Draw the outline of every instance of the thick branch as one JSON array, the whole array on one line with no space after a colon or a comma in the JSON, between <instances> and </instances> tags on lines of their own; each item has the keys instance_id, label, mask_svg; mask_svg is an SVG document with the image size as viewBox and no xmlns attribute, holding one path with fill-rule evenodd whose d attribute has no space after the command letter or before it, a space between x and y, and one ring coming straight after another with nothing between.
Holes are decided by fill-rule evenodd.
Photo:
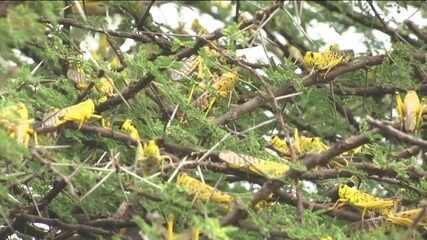
<instances>
[{"instance_id":1,"label":"thick branch","mask_svg":"<svg viewBox=\"0 0 427 240\"><path fill-rule=\"evenodd\" d=\"M393 137L401 141L414 145L420 146L422 149L427 150L427 141L423 140L424 139L417 138L409 134L403 132L393 127L373 118L369 116L367 118L368 123L376 127L380 130L381 133L388 137Z\"/></svg>"},{"instance_id":2,"label":"thick branch","mask_svg":"<svg viewBox=\"0 0 427 240\"><path fill-rule=\"evenodd\" d=\"M18 218L22 221L24 221L34 223L42 223L47 225L51 227L56 227L65 230L73 230L87 233L91 233L103 235L112 235L113 233L100 228L94 227L88 225L78 224L71 224L65 223L57 219L40 217L38 216L26 214L19 214L15 216Z\"/></svg>"},{"instance_id":3,"label":"thick branch","mask_svg":"<svg viewBox=\"0 0 427 240\"><path fill-rule=\"evenodd\" d=\"M39 210L41 210L45 209L48 205L54 198L58 196L58 195L66 186L66 185L65 181L61 180L62 181L54 181L53 186L53 187L37 204ZM18 218L14 218L12 222L11 221L10 226L6 227L1 230L0 231L0 239L6 239L6 237L13 233L14 228L15 228L19 225L23 225L21 224L22 220ZM36 212L36 207L32 206L27 209L27 213L28 212L32 214ZM12 211L16 213L26 208L19 208Z\"/></svg>"},{"instance_id":4,"label":"thick branch","mask_svg":"<svg viewBox=\"0 0 427 240\"><path fill-rule=\"evenodd\" d=\"M57 23L64 25L72 26L78 28L86 30L93 32L102 33L106 33L111 36L123 38L127 38L146 43L151 42L151 40L148 36L148 32L140 32L136 33L107 30L95 28L81 23L73 19L67 18L57 19ZM45 19L39 19L39 22L44 23L52 24L53 22L49 20Z\"/></svg>"},{"instance_id":5,"label":"thick branch","mask_svg":"<svg viewBox=\"0 0 427 240\"><path fill-rule=\"evenodd\" d=\"M423 31L413 22L409 20L406 20L405 23L408 27L418 38L422 40L426 43L427 43L427 32Z\"/></svg>"},{"instance_id":6,"label":"thick branch","mask_svg":"<svg viewBox=\"0 0 427 240\"><path fill-rule=\"evenodd\" d=\"M315 154L309 154L304 157L303 162L305 166L309 169L313 168L316 166L323 166L327 164L333 158L341 154L353 149L370 142L370 138L366 135L378 132L378 129L373 129L368 132L360 135L352 136L348 138L336 143L323 152Z\"/></svg>"},{"instance_id":7,"label":"thick branch","mask_svg":"<svg viewBox=\"0 0 427 240\"><path fill-rule=\"evenodd\" d=\"M327 210L327 214L331 216L340 218L349 221L360 221L361 219L361 215L355 212L343 209L333 208L330 206L313 202L309 202L305 200L303 202L304 207L309 209L320 210ZM296 197L284 191L280 191L277 193L280 201L281 201L289 204L295 206L299 203Z\"/></svg>"}]
</instances>

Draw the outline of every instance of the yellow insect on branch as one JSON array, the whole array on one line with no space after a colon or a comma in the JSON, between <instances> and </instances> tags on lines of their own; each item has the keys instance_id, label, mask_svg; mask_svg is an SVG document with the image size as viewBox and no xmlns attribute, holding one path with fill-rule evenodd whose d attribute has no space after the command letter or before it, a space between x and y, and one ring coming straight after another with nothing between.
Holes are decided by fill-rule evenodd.
<instances>
[{"instance_id":1,"label":"yellow insect on branch","mask_svg":"<svg viewBox=\"0 0 427 240\"><path fill-rule=\"evenodd\" d=\"M161 155L160 150L158 146L154 140L149 140L147 144L143 146L140 141L141 141L139 133L137 129L134 125L130 119L126 119L121 126L121 130L126 133L132 138L138 142L135 155L135 167L141 167L143 171L143 175L145 176L153 174L161 168L163 168L163 160L169 157Z\"/></svg>"},{"instance_id":2,"label":"yellow insect on branch","mask_svg":"<svg viewBox=\"0 0 427 240\"><path fill-rule=\"evenodd\" d=\"M61 125L67 122L73 122L79 125L79 129L82 124L86 122L91 118L97 118L102 119L101 116L95 114L95 105L92 99L87 100L82 102L75 105L70 106L60 110L52 114L43 120L42 127L56 127Z\"/></svg>"},{"instance_id":3,"label":"yellow insect on branch","mask_svg":"<svg viewBox=\"0 0 427 240\"><path fill-rule=\"evenodd\" d=\"M231 92L234 88L238 80L238 76L236 73L232 72L226 72L215 82L213 86L217 90L219 95L223 97L227 97Z\"/></svg>"},{"instance_id":4,"label":"yellow insect on branch","mask_svg":"<svg viewBox=\"0 0 427 240\"><path fill-rule=\"evenodd\" d=\"M129 135L130 137L138 142L135 154L135 165L136 167L138 163L144 159L144 149L140 141L141 140L140 137L139 133L137 129L134 125L131 119L126 119L123 123L121 127L121 130Z\"/></svg>"},{"instance_id":5,"label":"yellow insect on branch","mask_svg":"<svg viewBox=\"0 0 427 240\"><path fill-rule=\"evenodd\" d=\"M121 130L128 134L133 139L137 141L140 141L140 137L138 131L134 125L131 119L126 119L123 123L121 127Z\"/></svg>"},{"instance_id":6,"label":"yellow insect on branch","mask_svg":"<svg viewBox=\"0 0 427 240\"><path fill-rule=\"evenodd\" d=\"M29 119L29 115L28 111L26 107L23 103L16 103L18 104L13 104L6 106L0 110L0 126L3 126L8 132L10 137L15 138L18 143L28 146L30 135L33 131L30 125L32 121Z\"/></svg>"},{"instance_id":7,"label":"yellow insect on branch","mask_svg":"<svg viewBox=\"0 0 427 240\"><path fill-rule=\"evenodd\" d=\"M143 170L144 175L147 176L153 174L159 170L160 168L163 172L163 159L168 158L167 156L163 156L160 154L160 150L158 146L155 141L156 140L150 140L147 142L149 143L144 146L144 156L142 160L139 163Z\"/></svg>"},{"instance_id":8,"label":"yellow insect on branch","mask_svg":"<svg viewBox=\"0 0 427 240\"><path fill-rule=\"evenodd\" d=\"M145 156L148 157L156 158L160 158L160 150L159 148L155 142L155 140L149 140L148 144L145 147Z\"/></svg>"},{"instance_id":9,"label":"yellow insect on branch","mask_svg":"<svg viewBox=\"0 0 427 240\"><path fill-rule=\"evenodd\" d=\"M189 176L183 173L178 176L176 184L181 187L189 194L200 200L208 202L209 201L220 204L226 205L230 205L235 199L230 195L217 190L210 186L194 178Z\"/></svg>"},{"instance_id":10,"label":"yellow insect on branch","mask_svg":"<svg viewBox=\"0 0 427 240\"><path fill-rule=\"evenodd\" d=\"M57 120L59 120L58 125L62 124L66 122L73 122L78 123L80 128L82 124L88 120L93 117L100 117L94 114L95 112L95 105L93 101L94 100L89 99L88 100L61 110Z\"/></svg>"},{"instance_id":11,"label":"yellow insect on branch","mask_svg":"<svg viewBox=\"0 0 427 240\"><path fill-rule=\"evenodd\" d=\"M323 52L315 52L309 51L305 54L304 59L304 64L309 68L320 71L325 71L329 72L333 68L338 65L346 63L350 61L352 57L352 53L347 53L347 51L341 51L337 44L332 44L334 45L329 46L327 50Z\"/></svg>"},{"instance_id":12,"label":"yellow insect on branch","mask_svg":"<svg viewBox=\"0 0 427 240\"><path fill-rule=\"evenodd\" d=\"M416 92L416 91L411 90L407 92L403 102L398 92L396 98L397 111L399 116L400 124L402 130L406 132L417 132L420 128L423 120L422 117L424 106L421 102Z\"/></svg>"},{"instance_id":13,"label":"yellow insect on branch","mask_svg":"<svg viewBox=\"0 0 427 240\"><path fill-rule=\"evenodd\" d=\"M422 213L423 209L421 208L411 209L403 211L395 212L394 210L399 202L395 200L378 198L350 187L346 185L340 185L338 192L340 202L348 203L350 205L354 207L363 209L362 218L368 210L376 212L380 214L389 222L393 224L405 226L411 226L418 217ZM424 218L418 223L420 226L427 227L427 220Z\"/></svg>"},{"instance_id":14,"label":"yellow insect on branch","mask_svg":"<svg viewBox=\"0 0 427 240\"><path fill-rule=\"evenodd\" d=\"M212 87L215 89L218 96L213 96L208 92L207 91L200 95L198 99L196 99L195 104L197 106L203 109L203 110L206 109L206 115L208 114L211 108L212 108L218 97L222 97L224 98L230 95L234 89L237 83L239 78L236 72L232 71L223 74L215 79L213 85L212 83Z\"/></svg>"},{"instance_id":15,"label":"yellow insect on branch","mask_svg":"<svg viewBox=\"0 0 427 240\"><path fill-rule=\"evenodd\" d=\"M298 130L299 129L294 129L294 134L292 146L298 155L311 152L320 152L325 150L329 147L318 137L313 137L313 138L302 136L304 135L299 135ZM273 148L273 149L286 156L289 156L290 154L288 147L285 141L279 137L274 135L270 143Z\"/></svg>"},{"instance_id":16,"label":"yellow insect on branch","mask_svg":"<svg viewBox=\"0 0 427 240\"><path fill-rule=\"evenodd\" d=\"M100 80L95 83L95 87L98 92L102 95L105 96L110 97L114 95L114 89L111 80L105 77L102 77Z\"/></svg>"},{"instance_id":17,"label":"yellow insect on branch","mask_svg":"<svg viewBox=\"0 0 427 240\"><path fill-rule=\"evenodd\" d=\"M390 214L386 216L386 220L391 223L398 225L407 226L411 226L414 222L417 217L422 213L423 209L421 208L415 208L417 209L412 209L399 212ZM423 218L418 224L419 225L425 227L427 227L427 219Z\"/></svg>"},{"instance_id":18,"label":"yellow insect on branch","mask_svg":"<svg viewBox=\"0 0 427 240\"><path fill-rule=\"evenodd\" d=\"M228 167L232 168L246 171L263 176L270 178L277 178L281 177L289 170L289 166L284 163L259 159L251 156L240 154L235 153L230 151L220 152L219 157L227 163Z\"/></svg>"},{"instance_id":19,"label":"yellow insect on branch","mask_svg":"<svg viewBox=\"0 0 427 240\"><path fill-rule=\"evenodd\" d=\"M338 190L339 202L346 203L354 207L359 208L363 210L362 218L367 210L373 211L384 215L388 215L393 209L397 204L397 200L384 199L373 196L343 184L340 185Z\"/></svg>"}]
</instances>

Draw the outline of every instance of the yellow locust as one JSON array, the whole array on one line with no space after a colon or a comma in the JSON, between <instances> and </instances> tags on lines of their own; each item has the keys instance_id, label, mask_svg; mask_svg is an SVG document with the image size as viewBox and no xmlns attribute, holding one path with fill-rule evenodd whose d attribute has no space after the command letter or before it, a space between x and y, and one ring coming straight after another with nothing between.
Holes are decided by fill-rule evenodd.
<instances>
[{"instance_id":1,"label":"yellow locust","mask_svg":"<svg viewBox=\"0 0 427 240\"><path fill-rule=\"evenodd\" d=\"M89 120L91 118L97 118L102 119L101 116L95 114L95 103L91 98L82 102L62 109L52 114L42 121L42 127L56 127L63 124L67 122L73 122L78 124L80 129L82 124Z\"/></svg>"},{"instance_id":2,"label":"yellow locust","mask_svg":"<svg viewBox=\"0 0 427 240\"><path fill-rule=\"evenodd\" d=\"M163 158L160 154L160 150L154 140L149 140L148 145L147 143L144 147L144 157L142 161L140 162L144 172L144 175L150 175L158 171L163 165Z\"/></svg>"},{"instance_id":3,"label":"yellow locust","mask_svg":"<svg viewBox=\"0 0 427 240\"><path fill-rule=\"evenodd\" d=\"M29 115L28 111L26 107L23 103L18 103L14 104L10 104L0 109L0 126L4 127L8 132L10 137L15 138L18 143L28 146L30 136L33 132L31 125L32 120L29 119Z\"/></svg>"},{"instance_id":4,"label":"yellow locust","mask_svg":"<svg viewBox=\"0 0 427 240\"><path fill-rule=\"evenodd\" d=\"M294 130L294 134L292 146L298 155L300 155L311 152L320 152L325 150L329 147L322 141L322 139L318 137L306 137L302 135L299 135L298 131L299 130L295 128ZM284 140L277 136L274 136L271 141L271 146L277 151L282 154L286 156L290 155L290 152L286 143Z\"/></svg>"},{"instance_id":5,"label":"yellow locust","mask_svg":"<svg viewBox=\"0 0 427 240\"><path fill-rule=\"evenodd\" d=\"M177 185L184 189L187 193L191 195L195 198L206 202L209 201L220 204L228 206L235 200L231 195L222 192L192 177L191 177L184 173L183 173L178 176L177 181Z\"/></svg>"},{"instance_id":6,"label":"yellow locust","mask_svg":"<svg viewBox=\"0 0 427 240\"><path fill-rule=\"evenodd\" d=\"M337 44L332 44L334 45L329 46L326 51L322 52L315 52L309 51L305 53L304 59L304 63L307 68L320 71L325 71L329 72L333 68L338 65L349 62L351 59L353 54L349 51L344 51L340 50Z\"/></svg>"},{"instance_id":7,"label":"yellow locust","mask_svg":"<svg viewBox=\"0 0 427 240\"><path fill-rule=\"evenodd\" d=\"M403 101L397 92L396 99L396 106L399 117L400 122L400 126L403 131L411 133L413 132L417 132L420 128L423 120L422 115L424 107L424 104L422 104L416 92L416 91L411 90L407 92L407 93Z\"/></svg>"},{"instance_id":8,"label":"yellow locust","mask_svg":"<svg viewBox=\"0 0 427 240\"><path fill-rule=\"evenodd\" d=\"M206 115L208 114L211 108L212 108L218 97L220 97L224 98L230 96L230 95L234 89L239 79L237 73L233 72L226 72L219 77L215 79L213 85L212 83L212 87L216 90L218 96L211 96L210 92L209 91L205 91L201 96L196 99L195 104L197 106L203 109L204 111L206 108Z\"/></svg>"},{"instance_id":9,"label":"yellow locust","mask_svg":"<svg viewBox=\"0 0 427 240\"><path fill-rule=\"evenodd\" d=\"M160 150L158 146L154 140L149 140L148 143L143 146L141 142L140 136L136 127L135 127L130 119L126 119L121 126L121 130L129 135L133 139L137 141L137 146L135 156L135 167L142 168L144 176L152 175L160 169L163 169L163 161L170 157L161 155Z\"/></svg>"},{"instance_id":10,"label":"yellow locust","mask_svg":"<svg viewBox=\"0 0 427 240\"><path fill-rule=\"evenodd\" d=\"M415 219L417 219L422 212L424 210L421 208L417 208L415 209L411 209L390 214L386 217L387 221L388 221L394 224L406 226L410 226L414 223ZM425 217L419 221L418 225L425 227L427 227L427 220Z\"/></svg>"},{"instance_id":11,"label":"yellow locust","mask_svg":"<svg viewBox=\"0 0 427 240\"><path fill-rule=\"evenodd\" d=\"M230 151L224 151L219 153L220 159L227 163L230 168L237 169L248 172L256 174L270 178L279 178L283 176L289 169L288 165L282 162L271 161L267 160L259 159L248 155L240 154Z\"/></svg>"},{"instance_id":12,"label":"yellow locust","mask_svg":"<svg viewBox=\"0 0 427 240\"><path fill-rule=\"evenodd\" d=\"M131 119L126 119L123 123L121 127L121 130L126 133L133 139L137 141L137 146L135 154L135 166L137 166L139 162L144 160L144 149L141 143L141 141L139 133L137 129L134 125Z\"/></svg>"},{"instance_id":13,"label":"yellow locust","mask_svg":"<svg viewBox=\"0 0 427 240\"><path fill-rule=\"evenodd\" d=\"M386 216L391 213L393 209L397 204L397 200L385 199L379 198L368 194L344 184L341 184L338 189L338 194L339 198L338 201L363 210L362 219L367 211L373 211L381 214Z\"/></svg>"}]
</instances>

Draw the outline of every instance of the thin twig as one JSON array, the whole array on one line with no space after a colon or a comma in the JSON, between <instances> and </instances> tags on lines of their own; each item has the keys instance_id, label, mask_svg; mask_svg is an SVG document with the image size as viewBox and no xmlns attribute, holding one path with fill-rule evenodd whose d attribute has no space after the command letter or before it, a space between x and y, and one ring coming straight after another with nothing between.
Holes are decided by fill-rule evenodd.
<instances>
[{"instance_id":1,"label":"thin twig","mask_svg":"<svg viewBox=\"0 0 427 240\"><path fill-rule=\"evenodd\" d=\"M143 26L145 21L149 15L151 13L149 13L151 9L151 8L155 2L155 0L151 0L147 7L146 8L142 16L139 20L137 26L138 29L141 30L143 29Z\"/></svg>"},{"instance_id":2,"label":"thin twig","mask_svg":"<svg viewBox=\"0 0 427 240\"><path fill-rule=\"evenodd\" d=\"M298 181L296 181L295 184L295 191L297 202L297 208L298 218L301 224L304 224L304 212L303 197L301 189L299 186Z\"/></svg>"},{"instance_id":3,"label":"thin twig","mask_svg":"<svg viewBox=\"0 0 427 240\"><path fill-rule=\"evenodd\" d=\"M127 65L124 58L123 54L120 49L115 45L111 39L111 36L105 30L106 38L109 44L118 58L121 65L122 66L118 69L116 70L119 72L125 68L127 67Z\"/></svg>"}]
</instances>

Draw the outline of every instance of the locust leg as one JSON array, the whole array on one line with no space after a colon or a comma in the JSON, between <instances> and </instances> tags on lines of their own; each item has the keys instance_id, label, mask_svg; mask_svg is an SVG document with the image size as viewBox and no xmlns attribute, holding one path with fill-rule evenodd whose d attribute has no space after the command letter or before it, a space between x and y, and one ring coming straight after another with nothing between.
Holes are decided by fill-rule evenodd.
<instances>
[{"instance_id":1,"label":"locust leg","mask_svg":"<svg viewBox=\"0 0 427 240\"><path fill-rule=\"evenodd\" d=\"M187 97L188 103L190 103L196 86L196 84L193 84L193 85L190 91L188 98Z\"/></svg>"},{"instance_id":2,"label":"locust leg","mask_svg":"<svg viewBox=\"0 0 427 240\"><path fill-rule=\"evenodd\" d=\"M214 97L210 103L207 110L206 109L205 117L206 117L213 106L217 98L218 97Z\"/></svg>"},{"instance_id":3,"label":"locust leg","mask_svg":"<svg viewBox=\"0 0 427 240\"><path fill-rule=\"evenodd\" d=\"M32 131L32 133L34 140L35 145L38 145L38 139L37 132L36 131Z\"/></svg>"},{"instance_id":4,"label":"locust leg","mask_svg":"<svg viewBox=\"0 0 427 240\"><path fill-rule=\"evenodd\" d=\"M330 211L341 208L342 207L347 203L347 200L339 199L338 199L333 206L327 209L327 211Z\"/></svg>"},{"instance_id":5,"label":"locust leg","mask_svg":"<svg viewBox=\"0 0 427 240\"><path fill-rule=\"evenodd\" d=\"M163 175L164 171L164 167L165 163L164 165L165 160L168 160L170 165L174 162L172 160L169 156L165 155L161 155L160 157L161 161L160 159L161 163L160 164L161 168L161 172Z\"/></svg>"}]
</instances>

